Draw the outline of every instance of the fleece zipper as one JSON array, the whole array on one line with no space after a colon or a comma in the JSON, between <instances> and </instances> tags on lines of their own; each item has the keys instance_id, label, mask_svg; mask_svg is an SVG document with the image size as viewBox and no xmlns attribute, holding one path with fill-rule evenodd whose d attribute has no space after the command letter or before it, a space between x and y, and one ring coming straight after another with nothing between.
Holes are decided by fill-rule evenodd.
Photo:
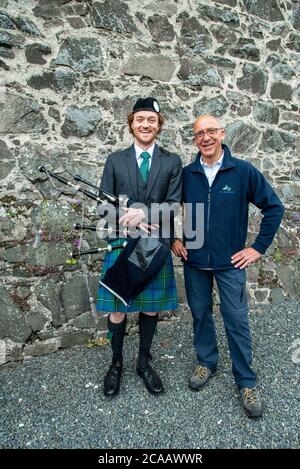
<instances>
[{"instance_id":1,"label":"fleece zipper","mask_svg":"<svg viewBox=\"0 0 300 469\"><path fill-rule=\"evenodd\" d=\"M210 263L211 259L210 246L210 216L211 206L212 188L214 184L215 186L215 182L218 177L220 172L223 171L227 171L225 170L229 168L223 168L221 167L218 171L208 191L208 196L207 203L208 201L207 216L207 236L208 256L208 264L211 268ZM207 179L206 175L205 175L208 185L209 185L208 179Z\"/></svg>"},{"instance_id":2,"label":"fleece zipper","mask_svg":"<svg viewBox=\"0 0 300 469\"><path fill-rule=\"evenodd\" d=\"M211 195L211 187L209 187L208 196L208 201L207 218L207 236L208 254L208 265L210 265L210 238L209 234L210 220L210 213Z\"/></svg>"}]
</instances>

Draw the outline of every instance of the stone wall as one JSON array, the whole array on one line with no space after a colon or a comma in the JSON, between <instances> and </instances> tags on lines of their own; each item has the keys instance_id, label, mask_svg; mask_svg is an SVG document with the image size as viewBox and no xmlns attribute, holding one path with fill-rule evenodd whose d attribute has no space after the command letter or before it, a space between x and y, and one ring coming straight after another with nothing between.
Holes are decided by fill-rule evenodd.
<instances>
[{"instance_id":1,"label":"stone wall","mask_svg":"<svg viewBox=\"0 0 300 469\"><path fill-rule=\"evenodd\" d=\"M82 204L77 197L59 184L52 185L37 168L46 162L56 171L64 169L94 182L99 181L107 154L132 142L126 124L126 115L138 96L156 96L168 121L158 141L170 150L178 152L186 165L194 158L191 125L196 116L202 113L212 113L220 118L227 131L227 141L236 155L254 163L273 185L283 200L286 208L284 223L267 256L258 264L249 268L249 293L253 302L264 303L298 295L299 286L299 175L299 134L300 6L298 1L289 0L98 0L0 0L0 103L1 199L0 264L2 280L0 291L0 363L46 353L97 337L105 330L105 319L99 319L97 327L90 312L86 286L81 265L72 263L68 256L78 236L71 226L82 217ZM93 256L87 260L91 290L96 295L100 257ZM249 239L254 239L260 221L258 210L252 209ZM96 221L94 203L89 200L85 202L85 211L90 221ZM84 233L83 247L102 244L92 234ZM176 260L179 290L184 303L181 265Z\"/></svg>"}]
</instances>

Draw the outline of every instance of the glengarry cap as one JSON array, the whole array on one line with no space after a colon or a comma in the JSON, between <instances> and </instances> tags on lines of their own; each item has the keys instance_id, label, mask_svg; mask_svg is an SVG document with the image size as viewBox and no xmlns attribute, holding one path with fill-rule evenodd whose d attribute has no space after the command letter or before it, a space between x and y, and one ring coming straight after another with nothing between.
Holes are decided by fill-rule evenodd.
<instances>
[{"instance_id":1,"label":"glengarry cap","mask_svg":"<svg viewBox=\"0 0 300 469\"><path fill-rule=\"evenodd\" d=\"M158 102L155 98L151 97L146 97L148 98L139 98L134 105L132 111L134 113L140 111L150 111L158 113L160 112L160 107Z\"/></svg>"}]
</instances>

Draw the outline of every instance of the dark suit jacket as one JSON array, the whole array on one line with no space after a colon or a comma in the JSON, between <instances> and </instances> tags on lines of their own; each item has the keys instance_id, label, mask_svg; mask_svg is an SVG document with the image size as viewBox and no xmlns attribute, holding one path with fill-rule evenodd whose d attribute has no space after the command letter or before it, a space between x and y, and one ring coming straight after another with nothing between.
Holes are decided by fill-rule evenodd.
<instances>
[{"instance_id":1,"label":"dark suit jacket","mask_svg":"<svg viewBox=\"0 0 300 469\"><path fill-rule=\"evenodd\" d=\"M129 206L136 202L143 202L148 208L153 203L181 204L182 195L182 164L179 155L167 151L156 144L154 150L149 175L145 202L139 200L138 185L137 181L139 168L136 159L134 145L122 151L115 152L109 155L106 161L100 187L101 189L117 195L125 195L130 199L128 204ZM151 224L151 219L148 213L147 219ZM163 210L160 210L163 216Z\"/></svg>"}]
</instances>

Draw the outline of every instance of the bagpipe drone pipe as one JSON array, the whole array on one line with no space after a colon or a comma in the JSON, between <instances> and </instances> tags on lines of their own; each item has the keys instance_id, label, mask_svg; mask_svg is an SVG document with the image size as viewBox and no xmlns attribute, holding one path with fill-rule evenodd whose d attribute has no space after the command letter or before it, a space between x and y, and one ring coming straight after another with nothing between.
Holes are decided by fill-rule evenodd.
<instances>
[{"instance_id":1,"label":"bagpipe drone pipe","mask_svg":"<svg viewBox=\"0 0 300 469\"><path fill-rule=\"evenodd\" d=\"M115 249L122 249L114 264L106 271L104 276L100 281L101 285L122 301L125 306L129 306L133 298L139 294L152 282L166 262L167 257L170 251L170 240L152 232L146 233L138 229L127 229L123 230L110 227L106 228L98 228L78 223L76 223L73 229L97 231L99 229L120 238L126 238L125 242L110 244L104 248L93 248L87 251L72 253L72 257L79 257L88 254L93 254L105 251L109 252ZM51 177L81 193L99 204L109 204L120 209L127 206L128 202L128 198L124 197L120 197L102 190L90 182L85 180L79 175L73 176L74 181L87 185L97 190L97 194L83 188L80 184L75 184L59 174L49 171L46 166L40 166L39 171L44 173L49 177Z\"/></svg>"}]
</instances>

